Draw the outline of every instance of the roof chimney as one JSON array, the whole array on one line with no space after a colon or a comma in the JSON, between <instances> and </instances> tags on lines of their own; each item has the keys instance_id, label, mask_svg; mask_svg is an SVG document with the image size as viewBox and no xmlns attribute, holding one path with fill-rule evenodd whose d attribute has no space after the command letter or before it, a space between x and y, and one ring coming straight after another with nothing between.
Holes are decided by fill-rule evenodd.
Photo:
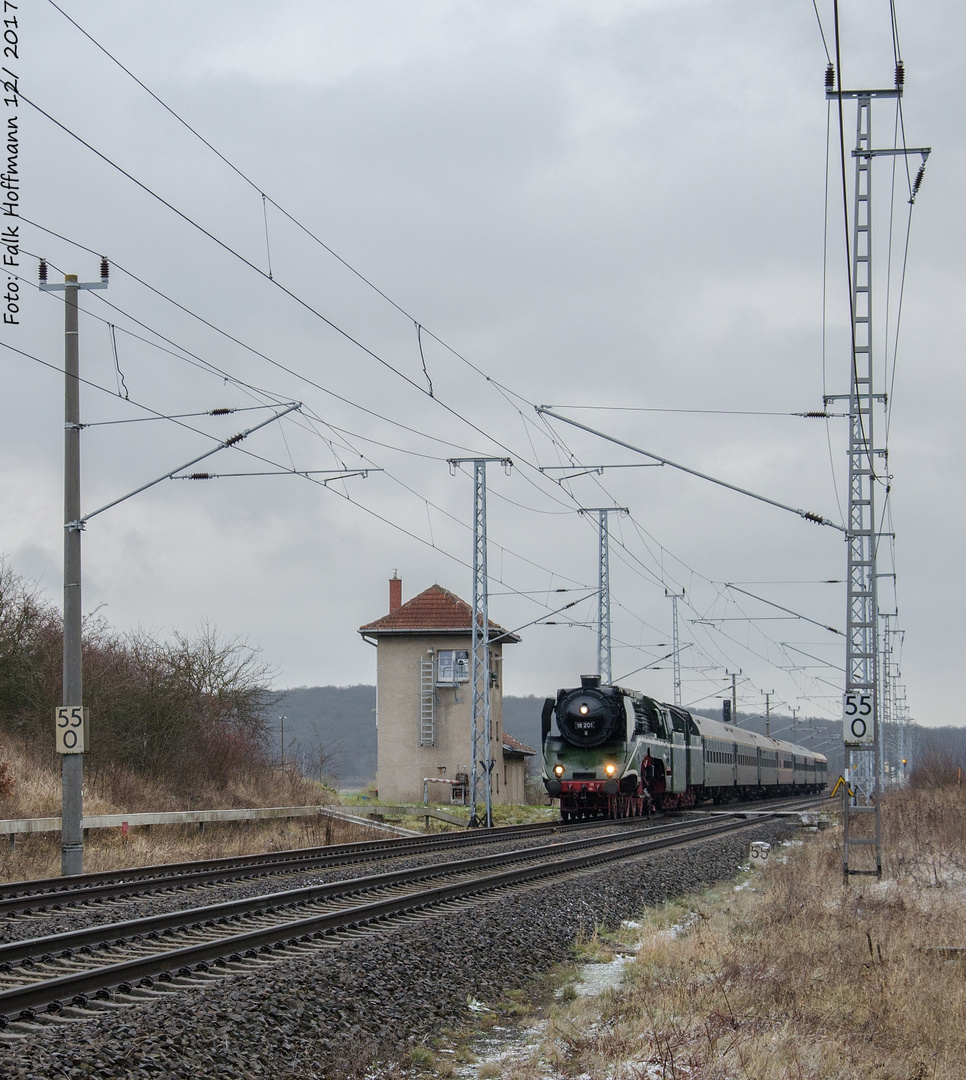
<instances>
[{"instance_id":1,"label":"roof chimney","mask_svg":"<svg viewBox=\"0 0 966 1080\"><path fill-rule=\"evenodd\" d=\"M389 612L390 614L398 610L402 604L402 582L395 570L393 576L389 581Z\"/></svg>"}]
</instances>

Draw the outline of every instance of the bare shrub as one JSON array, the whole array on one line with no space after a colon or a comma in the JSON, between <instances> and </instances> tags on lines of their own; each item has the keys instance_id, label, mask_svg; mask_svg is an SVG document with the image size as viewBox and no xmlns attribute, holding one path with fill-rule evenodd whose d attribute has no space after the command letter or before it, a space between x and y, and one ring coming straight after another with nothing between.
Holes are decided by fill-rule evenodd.
<instances>
[{"instance_id":1,"label":"bare shrub","mask_svg":"<svg viewBox=\"0 0 966 1080\"><path fill-rule=\"evenodd\" d=\"M909 778L909 786L915 789L951 787L961 782L962 776L961 763L954 756L935 747L930 747L924 751L914 765Z\"/></svg>"},{"instance_id":2,"label":"bare shrub","mask_svg":"<svg viewBox=\"0 0 966 1080\"><path fill-rule=\"evenodd\" d=\"M60 693L61 644L59 617L51 602L40 595L39 590L14 573L4 558L0 557L0 715L18 729L29 729L37 709L49 701L52 705ZM58 665L50 696L47 686L50 669L51 644L56 646Z\"/></svg>"},{"instance_id":3,"label":"bare shrub","mask_svg":"<svg viewBox=\"0 0 966 1080\"><path fill-rule=\"evenodd\" d=\"M166 641L140 630L123 635L113 630L97 612L85 619L83 639L84 704L90 709L90 742L85 757L85 775L89 790L112 789L126 791L129 810L137 801L138 784L156 796L162 787L179 803L236 804L233 791L279 787L267 748L266 710L276 698L269 688L275 675L244 640L226 638L205 623L194 636L178 632ZM63 637L60 616L51 604L0 560L0 730L30 746L41 760L53 750L53 710L62 700ZM294 793L297 786L287 779L282 786ZM7 787L0 770L0 795Z\"/></svg>"}]
</instances>

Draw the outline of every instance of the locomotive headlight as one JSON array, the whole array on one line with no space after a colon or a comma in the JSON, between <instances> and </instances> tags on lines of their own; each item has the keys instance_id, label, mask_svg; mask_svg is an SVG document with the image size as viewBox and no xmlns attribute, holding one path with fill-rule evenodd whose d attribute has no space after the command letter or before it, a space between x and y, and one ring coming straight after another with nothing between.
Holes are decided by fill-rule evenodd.
<instances>
[{"instance_id":1,"label":"locomotive headlight","mask_svg":"<svg viewBox=\"0 0 966 1080\"><path fill-rule=\"evenodd\" d=\"M605 765L604 770L608 777L612 777L616 772L616 765L609 763Z\"/></svg>"},{"instance_id":2,"label":"locomotive headlight","mask_svg":"<svg viewBox=\"0 0 966 1080\"><path fill-rule=\"evenodd\" d=\"M553 773L554 771L555 776L559 777L563 775L565 771L565 766L558 764L554 766Z\"/></svg>"},{"instance_id":3,"label":"locomotive headlight","mask_svg":"<svg viewBox=\"0 0 966 1080\"><path fill-rule=\"evenodd\" d=\"M579 705L579 712L582 716L586 716L589 712L589 707L586 703Z\"/></svg>"}]
</instances>

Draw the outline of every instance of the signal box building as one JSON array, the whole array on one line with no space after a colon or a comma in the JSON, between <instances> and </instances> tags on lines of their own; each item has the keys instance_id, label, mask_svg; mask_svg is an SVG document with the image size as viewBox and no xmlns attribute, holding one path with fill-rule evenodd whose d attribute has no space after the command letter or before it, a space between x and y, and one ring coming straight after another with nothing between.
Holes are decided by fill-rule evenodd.
<instances>
[{"instance_id":1,"label":"signal box building","mask_svg":"<svg viewBox=\"0 0 966 1080\"><path fill-rule=\"evenodd\" d=\"M403 604L401 579L394 576L389 583L389 614L358 629L363 638L377 647L377 785L380 801L421 803L428 780L430 802L461 802L468 800L472 755L473 706L472 667L472 607L450 591L436 584ZM491 794L493 803L524 803L525 759L536 752L504 733L502 719L502 652L504 644L519 642L520 638L489 621L489 670L490 750L493 763Z\"/></svg>"}]
</instances>

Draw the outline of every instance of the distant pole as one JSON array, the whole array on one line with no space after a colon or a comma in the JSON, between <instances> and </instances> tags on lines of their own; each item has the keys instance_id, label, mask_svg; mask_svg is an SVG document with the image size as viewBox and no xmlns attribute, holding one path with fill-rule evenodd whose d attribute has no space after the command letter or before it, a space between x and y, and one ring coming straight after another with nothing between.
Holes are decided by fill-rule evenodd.
<instances>
[{"instance_id":1,"label":"distant pole","mask_svg":"<svg viewBox=\"0 0 966 1080\"><path fill-rule=\"evenodd\" d=\"M770 697L776 691L772 690L773 691L763 692L766 699L766 737L770 737Z\"/></svg>"},{"instance_id":2,"label":"distant pole","mask_svg":"<svg viewBox=\"0 0 966 1080\"><path fill-rule=\"evenodd\" d=\"M285 742L284 731L286 716L279 716L280 730L280 757L282 770L284 771L285 763Z\"/></svg>"},{"instance_id":3,"label":"distant pole","mask_svg":"<svg viewBox=\"0 0 966 1080\"><path fill-rule=\"evenodd\" d=\"M83 709L81 532L83 528L80 504L80 432L78 313L78 290L108 288L108 267L106 259L101 259L101 282L80 283L76 275L65 275L64 284L48 284L46 262L40 262L40 290L45 291L63 291L65 311L65 381L64 560L63 670L63 690L62 703L65 708ZM86 739L86 722L77 752L62 752L62 876L83 874L83 755Z\"/></svg>"},{"instance_id":4,"label":"distant pole","mask_svg":"<svg viewBox=\"0 0 966 1080\"><path fill-rule=\"evenodd\" d=\"M736 677L742 673L741 668L736 672L730 672L726 670L726 675L730 677L732 685L731 691L732 709L732 723L736 726L738 726L737 710L736 705Z\"/></svg>"},{"instance_id":5,"label":"distant pole","mask_svg":"<svg viewBox=\"0 0 966 1080\"><path fill-rule=\"evenodd\" d=\"M672 599L672 654L673 676L673 687L674 705L682 707L682 691L680 661L680 651L678 613L677 601L685 596L685 591L683 587L680 593L671 593L665 587L665 595Z\"/></svg>"}]
</instances>

